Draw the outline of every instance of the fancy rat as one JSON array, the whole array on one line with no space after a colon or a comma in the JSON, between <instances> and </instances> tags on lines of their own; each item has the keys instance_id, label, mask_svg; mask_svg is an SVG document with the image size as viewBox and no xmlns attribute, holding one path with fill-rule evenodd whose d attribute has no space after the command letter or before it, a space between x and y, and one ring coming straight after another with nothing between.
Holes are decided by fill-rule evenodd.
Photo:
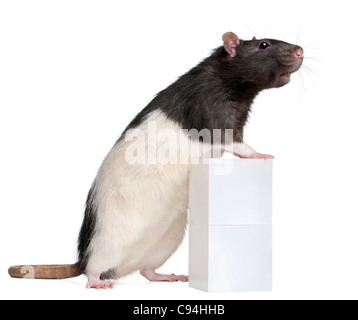
<instances>
[{"instance_id":1,"label":"fancy rat","mask_svg":"<svg viewBox=\"0 0 358 320\"><path fill-rule=\"evenodd\" d=\"M221 152L228 151L241 158L268 159L272 156L259 153L244 143L243 132L254 98L264 89L283 87L290 82L290 76L301 67L303 60L303 49L299 46L272 39L241 41L232 31L222 35L223 44L208 57L156 96L130 123L104 160L89 192L83 222L78 239L78 263L71 265L30 266L14 266L8 270L12 277L26 277L26 271L30 272L33 278L60 279L86 274L88 278L87 288L112 288L113 284L104 280L119 278L139 270L142 275L151 281L188 281L188 276L166 275L155 273L175 251L183 240L187 223L187 218L190 166L195 152L196 157L211 156L215 148ZM224 131L233 133L229 144L225 142L227 135ZM214 141L215 130L220 130L219 138ZM182 147L189 144L192 148Z\"/></svg>"}]
</instances>

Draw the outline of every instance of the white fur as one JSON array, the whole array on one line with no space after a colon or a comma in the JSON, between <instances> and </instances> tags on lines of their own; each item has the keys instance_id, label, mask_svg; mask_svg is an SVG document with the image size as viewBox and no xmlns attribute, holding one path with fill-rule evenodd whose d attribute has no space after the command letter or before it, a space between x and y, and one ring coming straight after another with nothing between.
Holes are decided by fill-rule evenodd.
<instances>
[{"instance_id":1,"label":"white fur","mask_svg":"<svg viewBox=\"0 0 358 320\"><path fill-rule=\"evenodd\" d=\"M118 278L142 269L155 269L161 266L176 250L182 241L185 232L187 221L188 196L191 156L193 149L200 150L200 143L191 142L191 148L186 147L190 141L186 135L181 132L179 125L170 120L159 111L155 111L149 117L147 121L134 130L128 132L128 139L122 139L112 149L105 159L98 173L96 180L96 203L98 215L97 226L89 249L90 254L86 274L99 274L114 269ZM144 147L144 153L145 163L128 163L128 154L133 153L138 146ZM153 136L149 137L150 125L153 130L153 124L153 120L157 133L157 141L153 142ZM155 161L155 155L162 153L161 161ZM202 157L210 148L205 151L199 152L198 156ZM144 160L142 155L136 160ZM172 151L176 149L177 153Z\"/></svg>"}]
</instances>

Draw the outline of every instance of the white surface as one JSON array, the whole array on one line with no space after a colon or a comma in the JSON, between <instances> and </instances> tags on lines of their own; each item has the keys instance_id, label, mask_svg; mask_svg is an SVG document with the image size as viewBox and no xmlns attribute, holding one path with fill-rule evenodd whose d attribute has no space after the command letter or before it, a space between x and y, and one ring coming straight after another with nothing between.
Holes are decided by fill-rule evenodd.
<instances>
[{"instance_id":1,"label":"white surface","mask_svg":"<svg viewBox=\"0 0 358 320\"><path fill-rule=\"evenodd\" d=\"M138 299L347 299L358 298L358 209L357 194L358 168L357 164L358 108L356 97L358 66L355 62L358 50L356 8L356 1L302 0L298 2L253 0L222 2L206 0L186 1L121 1L65 0L59 1L0 1L0 197L1 201L0 264L0 298ZM265 91L256 99L250 119L245 131L246 142L258 151L275 155L274 191L273 274L273 291L264 293L210 294L188 288L187 284L163 284L149 283L138 274L120 282L115 290L106 292L85 290L85 278L54 282L13 280L8 277L7 269L10 265L28 263L67 263L75 261L76 241L87 193L102 160L124 128L154 95L209 54L210 50L220 44L222 33L233 30L243 39L268 36L299 44L305 48L305 64L312 72L304 68L291 77L291 83L282 89ZM188 249L186 241L177 253L162 268L162 272L188 273Z\"/></svg>"},{"instance_id":2,"label":"white surface","mask_svg":"<svg viewBox=\"0 0 358 320\"><path fill-rule=\"evenodd\" d=\"M215 159L210 159L206 164L193 165L190 181L189 218L189 283L190 287L210 292L261 291L271 291L272 285L272 160L257 160L223 159L219 162ZM230 168L225 175L218 173L217 167Z\"/></svg>"},{"instance_id":3,"label":"white surface","mask_svg":"<svg viewBox=\"0 0 358 320\"><path fill-rule=\"evenodd\" d=\"M209 189L210 184L209 165L194 165L191 170L189 200L190 211L196 214L189 214L189 236L191 244L192 244L189 250L189 271L191 276L189 280L189 284L191 287L206 291L208 291L208 276L209 268L208 264L209 258L209 250L208 246L209 240L209 214L210 207L209 198L210 194Z\"/></svg>"},{"instance_id":4,"label":"white surface","mask_svg":"<svg viewBox=\"0 0 358 320\"><path fill-rule=\"evenodd\" d=\"M234 224L243 225L248 224L271 225L272 217L272 160L263 161L261 160L238 160L228 159L226 167L231 167L234 174L219 175L215 175L215 165L210 166L210 177L214 177L210 181L209 187L210 191L210 216L209 225L230 225ZM209 161L215 162L215 159Z\"/></svg>"},{"instance_id":5,"label":"white surface","mask_svg":"<svg viewBox=\"0 0 358 320\"><path fill-rule=\"evenodd\" d=\"M210 249L208 267L209 265L208 288L209 292L231 292L268 291L272 291L272 227L268 226L209 226L209 245Z\"/></svg>"}]
</instances>

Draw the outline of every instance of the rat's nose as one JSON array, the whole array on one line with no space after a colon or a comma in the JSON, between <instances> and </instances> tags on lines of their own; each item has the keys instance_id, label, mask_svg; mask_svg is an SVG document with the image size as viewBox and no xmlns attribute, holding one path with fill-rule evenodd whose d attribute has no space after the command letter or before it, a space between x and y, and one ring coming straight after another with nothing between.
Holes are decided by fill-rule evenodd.
<instances>
[{"instance_id":1,"label":"rat's nose","mask_svg":"<svg viewBox=\"0 0 358 320\"><path fill-rule=\"evenodd\" d=\"M296 59L301 60L304 58L304 54L303 49L299 47L299 48L296 49L294 55Z\"/></svg>"}]
</instances>

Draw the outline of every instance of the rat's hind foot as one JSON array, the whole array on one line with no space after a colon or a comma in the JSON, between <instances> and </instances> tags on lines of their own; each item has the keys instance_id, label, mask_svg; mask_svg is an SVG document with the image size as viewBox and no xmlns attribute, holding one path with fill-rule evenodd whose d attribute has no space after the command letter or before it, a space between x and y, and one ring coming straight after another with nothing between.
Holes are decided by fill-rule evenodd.
<instances>
[{"instance_id":1,"label":"rat's hind foot","mask_svg":"<svg viewBox=\"0 0 358 320\"><path fill-rule=\"evenodd\" d=\"M93 288L96 289L113 289L114 287L114 285L112 283L105 281L100 280L100 275L98 274L89 274L88 276L88 280L89 280L86 286L87 289Z\"/></svg>"},{"instance_id":2,"label":"rat's hind foot","mask_svg":"<svg viewBox=\"0 0 358 320\"><path fill-rule=\"evenodd\" d=\"M148 279L150 281L159 281L174 282L179 281L184 282L188 282L188 276L180 275L178 276L174 274L168 275L160 274L156 273L154 269L144 269L140 271L141 275Z\"/></svg>"},{"instance_id":3,"label":"rat's hind foot","mask_svg":"<svg viewBox=\"0 0 358 320\"><path fill-rule=\"evenodd\" d=\"M112 289L114 288L113 284L105 281L100 281L98 282L93 282L95 283L88 282L86 286L87 289L92 289L90 288L99 289Z\"/></svg>"}]
</instances>

